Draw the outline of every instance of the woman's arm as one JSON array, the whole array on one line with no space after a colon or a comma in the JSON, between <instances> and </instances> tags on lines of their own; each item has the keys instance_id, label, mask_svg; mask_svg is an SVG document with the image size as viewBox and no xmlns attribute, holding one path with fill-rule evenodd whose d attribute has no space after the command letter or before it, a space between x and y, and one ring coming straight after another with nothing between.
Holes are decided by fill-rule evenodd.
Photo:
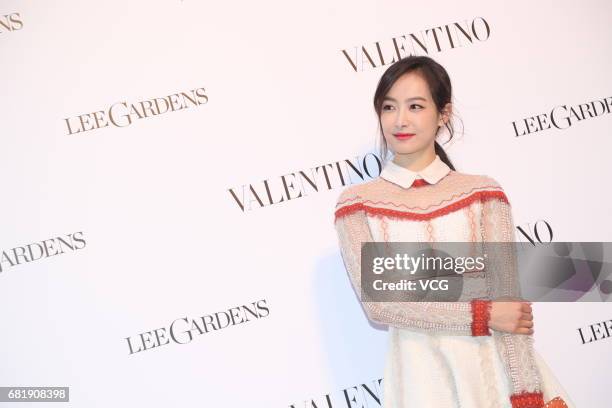
<instances>
[{"instance_id":1,"label":"woman's arm","mask_svg":"<svg viewBox=\"0 0 612 408\"><path fill-rule=\"evenodd\" d=\"M430 332L441 332L454 335L470 335L474 336L491 335L488 326L490 302L477 300L470 302L374 302L362 297L361 284L361 249L363 243L373 241L365 213L362 209L346 213L336 218L335 225L342 257L352 285L368 317L371 321L405 329L411 329ZM338 204L344 203L349 195L346 190L338 198Z\"/></svg>"},{"instance_id":2,"label":"woman's arm","mask_svg":"<svg viewBox=\"0 0 612 408\"><path fill-rule=\"evenodd\" d=\"M492 287L494 291L492 298L506 297L521 298L516 252L515 237L515 229L510 205L508 199L493 198L484 202L482 206L483 233L485 242L506 242L512 244L493 247L496 254L488 259L494 261L489 265L490 277L493 281ZM513 408L526 407L544 407L543 395L540 387L541 377L535 362L533 347L533 336L528 334L514 334L493 330L494 338L503 358L504 364L512 384L512 394L510 398ZM499 190L503 191L497 182L492 180Z\"/></svg>"}]
</instances>

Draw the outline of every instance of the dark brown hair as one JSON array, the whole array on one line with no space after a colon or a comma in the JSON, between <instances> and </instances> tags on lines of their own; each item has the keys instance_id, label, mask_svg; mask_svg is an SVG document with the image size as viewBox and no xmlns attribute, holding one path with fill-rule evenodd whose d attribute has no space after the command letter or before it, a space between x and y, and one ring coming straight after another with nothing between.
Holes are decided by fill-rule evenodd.
<instances>
[{"instance_id":1,"label":"dark brown hair","mask_svg":"<svg viewBox=\"0 0 612 408\"><path fill-rule=\"evenodd\" d=\"M384 137L381 120L380 119L383 103L383 99L387 94L395 82L403 75L413 71L419 74L427 83L437 110L441 114L444 107L447 103L451 102L452 96L452 88L450 78L445 68L428 56L408 56L394 63L385 71L380 79L375 92L374 99L374 108L377 115L380 133L381 147L381 160L385 162L388 151L387 143ZM455 170L453 164L440 144L435 140L435 153L453 170ZM449 141L453 138L454 130L450 118L454 116L454 111L451 115L445 125L449 132ZM441 126L439 126L436 135L437 135Z\"/></svg>"}]
</instances>

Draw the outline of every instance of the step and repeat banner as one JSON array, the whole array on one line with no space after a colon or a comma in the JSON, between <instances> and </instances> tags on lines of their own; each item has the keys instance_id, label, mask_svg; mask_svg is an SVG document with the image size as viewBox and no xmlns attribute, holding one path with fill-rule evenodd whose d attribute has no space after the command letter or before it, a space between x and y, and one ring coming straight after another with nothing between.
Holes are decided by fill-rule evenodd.
<instances>
[{"instance_id":1,"label":"step and repeat banner","mask_svg":"<svg viewBox=\"0 0 612 408\"><path fill-rule=\"evenodd\" d=\"M518 238L524 242L611 241L610 185L612 145L612 4L601 0L528 2L440 1L431 3L396 1L224 2L186 0L132 1L1 1L0 6L1 79L0 388L56 387L57 407L241 407L326 408L380 407L388 332L368 322L348 281L333 224L334 205L343 188L377 178L381 168L376 116L371 105L377 81L390 64L408 55L429 55L448 69L454 88L455 138L444 146L459 172L490 175L502 184L512 204ZM606 302L535 303L535 346L579 407L608 407L612 350L612 307ZM612 277L604 277L598 290L608 296ZM20 402L17 406L43 406L49 402Z\"/></svg>"}]
</instances>

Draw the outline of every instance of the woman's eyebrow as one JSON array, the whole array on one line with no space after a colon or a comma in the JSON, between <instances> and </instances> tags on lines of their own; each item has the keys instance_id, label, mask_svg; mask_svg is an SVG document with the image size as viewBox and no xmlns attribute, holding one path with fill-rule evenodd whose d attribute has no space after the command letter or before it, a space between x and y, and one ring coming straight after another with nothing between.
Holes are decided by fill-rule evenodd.
<instances>
[{"instance_id":1,"label":"woman's eyebrow","mask_svg":"<svg viewBox=\"0 0 612 408\"><path fill-rule=\"evenodd\" d=\"M427 101L427 99L423 97L419 96L415 97L407 98L405 101L407 102L413 100L418 100ZM383 101L388 100L393 102L397 102L397 100L391 97L387 96L386 95L383 99Z\"/></svg>"}]
</instances>

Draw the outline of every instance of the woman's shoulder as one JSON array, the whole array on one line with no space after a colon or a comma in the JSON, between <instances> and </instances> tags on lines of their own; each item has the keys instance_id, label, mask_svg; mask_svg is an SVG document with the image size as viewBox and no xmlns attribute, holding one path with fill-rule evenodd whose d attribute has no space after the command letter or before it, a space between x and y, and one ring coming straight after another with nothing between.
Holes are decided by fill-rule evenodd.
<instances>
[{"instance_id":1,"label":"woman's shoulder","mask_svg":"<svg viewBox=\"0 0 612 408\"><path fill-rule=\"evenodd\" d=\"M375 179L365 182L348 186L343 189L338 196L336 202L336 207L354 204L358 202L362 202L370 198L380 192L384 185L381 178L375 178Z\"/></svg>"},{"instance_id":2,"label":"woman's shoulder","mask_svg":"<svg viewBox=\"0 0 612 408\"><path fill-rule=\"evenodd\" d=\"M503 190L502 186L494 177L484 174L478 174L468 173L456 171L451 171L448 176L451 176L448 181L454 184L459 184L464 185L471 188L480 189Z\"/></svg>"},{"instance_id":3,"label":"woman's shoulder","mask_svg":"<svg viewBox=\"0 0 612 408\"><path fill-rule=\"evenodd\" d=\"M449 174L455 177L449 180L449 184L454 191L462 191L461 196L468 197L466 200L473 198L482 202L491 201L502 201L510 204L510 200L500 182L494 177L484 174L472 174L454 171Z\"/></svg>"}]
</instances>

